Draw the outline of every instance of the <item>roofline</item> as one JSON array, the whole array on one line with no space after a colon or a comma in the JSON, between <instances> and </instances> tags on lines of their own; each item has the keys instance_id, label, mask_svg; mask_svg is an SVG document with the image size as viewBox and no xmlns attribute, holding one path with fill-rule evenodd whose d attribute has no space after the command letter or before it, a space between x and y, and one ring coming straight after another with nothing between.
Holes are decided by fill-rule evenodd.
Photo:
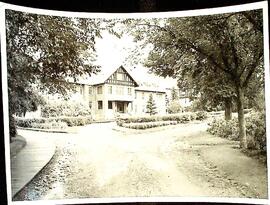
<instances>
[{"instance_id":1,"label":"roofline","mask_svg":"<svg viewBox=\"0 0 270 205\"><path fill-rule=\"evenodd\" d=\"M135 91L149 92L153 92L166 93L165 91L149 90L143 89L136 89L135 87Z\"/></svg>"}]
</instances>

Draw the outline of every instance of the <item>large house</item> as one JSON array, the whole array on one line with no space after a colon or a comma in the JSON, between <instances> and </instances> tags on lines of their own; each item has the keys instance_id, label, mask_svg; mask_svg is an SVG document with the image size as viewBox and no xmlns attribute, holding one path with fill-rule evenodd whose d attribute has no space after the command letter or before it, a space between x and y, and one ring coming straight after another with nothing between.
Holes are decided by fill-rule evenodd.
<instances>
[{"instance_id":1,"label":"large house","mask_svg":"<svg viewBox=\"0 0 270 205\"><path fill-rule=\"evenodd\" d=\"M166 91L161 89L157 87L145 86L136 81L129 71L122 66L121 66L108 73L101 73L97 75L92 76L91 79L86 80L82 83L77 84L77 99L83 100L84 102L88 102L92 112L93 119L98 120L107 120L115 118L116 114L122 113L123 114L127 114L135 116L138 115L146 115L146 107L148 99L151 93L156 105L158 114L165 114L166 112L165 97Z\"/></svg>"}]
</instances>

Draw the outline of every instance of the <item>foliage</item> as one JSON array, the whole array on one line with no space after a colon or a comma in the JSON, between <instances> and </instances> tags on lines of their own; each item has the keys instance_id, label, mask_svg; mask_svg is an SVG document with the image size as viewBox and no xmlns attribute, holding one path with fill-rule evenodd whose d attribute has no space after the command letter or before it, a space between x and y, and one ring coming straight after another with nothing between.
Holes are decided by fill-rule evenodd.
<instances>
[{"instance_id":1,"label":"foliage","mask_svg":"<svg viewBox=\"0 0 270 205\"><path fill-rule=\"evenodd\" d=\"M201 120L199 121L206 119L207 119L208 115L207 112L203 111L197 111L199 112L195 112L195 116L196 114L195 119L197 120Z\"/></svg>"},{"instance_id":2,"label":"foliage","mask_svg":"<svg viewBox=\"0 0 270 205\"><path fill-rule=\"evenodd\" d=\"M210 126L207 130L208 132L212 134L223 138L227 138L233 140L239 140L239 132L237 128L237 122L236 118L235 118L231 120L227 121L224 119L220 118L216 118L208 125Z\"/></svg>"},{"instance_id":3,"label":"foliage","mask_svg":"<svg viewBox=\"0 0 270 205\"><path fill-rule=\"evenodd\" d=\"M31 124L31 128L46 129L61 130L63 130L67 128L68 127L66 123L65 122L57 121L51 121L53 122L45 123L33 123Z\"/></svg>"},{"instance_id":4,"label":"foliage","mask_svg":"<svg viewBox=\"0 0 270 205\"><path fill-rule=\"evenodd\" d=\"M171 114L178 113L182 112L182 107L179 101L175 100L171 102L170 101L168 108L168 113Z\"/></svg>"},{"instance_id":5,"label":"foliage","mask_svg":"<svg viewBox=\"0 0 270 205\"><path fill-rule=\"evenodd\" d=\"M178 123L186 123L188 122L196 119L196 114L194 113L179 113L181 114L176 114L158 115L153 116L135 117L118 117L116 120L117 124L121 126L122 124L127 123L142 123L149 122L168 121L175 121Z\"/></svg>"},{"instance_id":6,"label":"foliage","mask_svg":"<svg viewBox=\"0 0 270 205\"><path fill-rule=\"evenodd\" d=\"M157 114L155 101L154 101L152 93L151 95L150 93L149 98L147 102L146 109L146 113L149 113L147 114L153 115Z\"/></svg>"},{"instance_id":7,"label":"foliage","mask_svg":"<svg viewBox=\"0 0 270 205\"><path fill-rule=\"evenodd\" d=\"M77 117L59 117L41 118L25 118L17 117L15 118L16 124L19 127L24 127L29 128L33 127L33 123L34 125L41 124L48 124L46 125L53 123L64 123L68 125L66 126L82 126L88 124L90 124L92 121L92 117L90 116L81 116Z\"/></svg>"},{"instance_id":8,"label":"foliage","mask_svg":"<svg viewBox=\"0 0 270 205\"><path fill-rule=\"evenodd\" d=\"M179 100L179 96L178 95L177 90L174 86L171 91L171 101L175 101Z\"/></svg>"},{"instance_id":9,"label":"foliage","mask_svg":"<svg viewBox=\"0 0 270 205\"><path fill-rule=\"evenodd\" d=\"M43 105L41 109L41 113L42 117L47 117L66 116L72 117L81 116L87 116L91 115L91 110L88 105L82 102L74 101L56 100L58 101L49 101L44 105Z\"/></svg>"},{"instance_id":10,"label":"foliage","mask_svg":"<svg viewBox=\"0 0 270 205\"><path fill-rule=\"evenodd\" d=\"M241 138L241 146L246 148L246 134L245 121L243 112L244 106L244 96L253 92L248 92L250 85L253 89L254 82L261 80L263 64L263 38L261 26L257 26L262 24L262 10L248 11L234 13L229 13L213 15L178 18L158 19L136 20L127 22L130 29L136 41L144 42L143 48L147 45L151 45L151 50L145 64L153 72L164 77L168 76L177 78L179 87L192 91L195 96L199 96L203 99L217 105L226 98L234 98L237 103L238 111L239 130Z\"/></svg>"},{"instance_id":11,"label":"foliage","mask_svg":"<svg viewBox=\"0 0 270 205\"><path fill-rule=\"evenodd\" d=\"M124 123L120 126L132 129L147 129L151 128L164 126L171 125L175 125L178 123L175 121L159 121L155 122L151 122L137 123Z\"/></svg>"},{"instance_id":12,"label":"foliage","mask_svg":"<svg viewBox=\"0 0 270 205\"><path fill-rule=\"evenodd\" d=\"M84 19L66 17L62 17L50 15L40 15L10 10L6 10L6 28L7 50L8 91L9 99L9 105L11 114L25 113L27 111L34 111L40 102L38 99L38 91L49 93L58 93L65 95L67 90L74 89L70 83L67 83L67 79L73 79L75 82L81 75L90 75L99 71L98 66L94 65L93 61L95 57L95 38L100 36L100 22L95 19Z\"/></svg>"},{"instance_id":13,"label":"foliage","mask_svg":"<svg viewBox=\"0 0 270 205\"><path fill-rule=\"evenodd\" d=\"M246 124L248 139L248 148L252 149L256 149L262 151L262 152L266 152L266 131L265 112L252 112L246 116ZM238 123L236 118L231 119L233 120L227 121L219 118L213 120L213 122L209 123L209 127L207 131L212 134L217 136L234 140L239 140L239 136Z\"/></svg>"}]
</instances>

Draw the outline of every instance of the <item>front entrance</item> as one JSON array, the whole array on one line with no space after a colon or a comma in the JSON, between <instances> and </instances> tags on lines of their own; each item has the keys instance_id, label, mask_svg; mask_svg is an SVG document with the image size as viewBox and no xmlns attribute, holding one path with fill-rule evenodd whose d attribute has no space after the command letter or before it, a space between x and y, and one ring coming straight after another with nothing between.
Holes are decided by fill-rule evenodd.
<instances>
[{"instance_id":1,"label":"front entrance","mask_svg":"<svg viewBox=\"0 0 270 205\"><path fill-rule=\"evenodd\" d=\"M125 102L118 102L120 101L116 102L116 104L117 112L121 113L125 113Z\"/></svg>"}]
</instances>

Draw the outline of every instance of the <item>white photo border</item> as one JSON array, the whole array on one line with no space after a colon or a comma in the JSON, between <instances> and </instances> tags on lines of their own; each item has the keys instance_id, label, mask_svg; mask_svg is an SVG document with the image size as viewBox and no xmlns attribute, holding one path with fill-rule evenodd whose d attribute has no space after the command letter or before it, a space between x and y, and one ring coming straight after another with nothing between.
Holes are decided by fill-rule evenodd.
<instances>
[{"instance_id":1,"label":"white photo border","mask_svg":"<svg viewBox=\"0 0 270 205\"><path fill-rule=\"evenodd\" d=\"M49 10L26 7L9 4L0 2L0 26L2 69L2 89L3 111L4 127L6 174L6 183L8 204L20 205L29 204L53 204L100 203L133 202L212 202L235 203L264 204L270 204L269 195L269 181L270 177L268 172L268 199L227 198L223 197L140 197L106 198L95 198L75 199L53 200L23 201L12 201L11 182L10 152L9 131L8 98L7 68L6 45L5 13L6 9L43 15L48 15L69 17L90 18L116 19L123 18L158 18L181 17L192 16L209 15L243 11L259 9L263 9L264 57L265 79L265 95L266 117L267 147L267 168L270 164L269 160L270 156L269 149L270 138L269 140L270 126L270 92L269 55L269 39L268 16L268 1L262 1L260 2L243 4L239 5L213 8L181 11L165 12L133 13L100 13L73 12Z\"/></svg>"}]
</instances>

